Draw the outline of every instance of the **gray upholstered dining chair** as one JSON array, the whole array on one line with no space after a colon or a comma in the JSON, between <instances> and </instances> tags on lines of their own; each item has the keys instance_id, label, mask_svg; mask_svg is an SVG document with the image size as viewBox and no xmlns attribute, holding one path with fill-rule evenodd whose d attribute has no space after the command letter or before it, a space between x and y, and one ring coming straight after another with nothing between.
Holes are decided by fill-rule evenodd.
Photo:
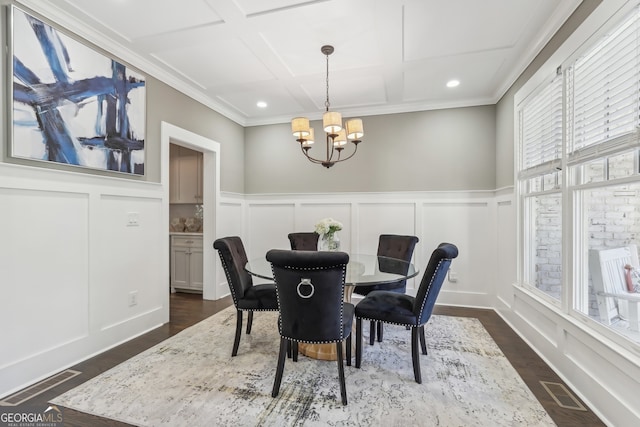
<instances>
[{"instance_id":1,"label":"gray upholstered dining chair","mask_svg":"<svg viewBox=\"0 0 640 427\"><path fill-rule=\"evenodd\" d=\"M318 242L319 238L319 234L315 232L296 232L292 233L289 233L288 236L292 250L300 250L317 251Z\"/></svg>"},{"instance_id":2,"label":"gray upholstered dining chair","mask_svg":"<svg viewBox=\"0 0 640 427\"><path fill-rule=\"evenodd\" d=\"M419 240L417 236L407 235L383 234L379 236L377 255L402 260L407 262L411 261L415 247ZM394 282L371 286L355 286L354 293L366 296L369 293L376 290L384 290L402 293L406 293L406 279ZM370 345L373 345L377 335L379 343L383 341L383 322L372 322L370 325Z\"/></svg>"},{"instance_id":3,"label":"gray upholstered dining chair","mask_svg":"<svg viewBox=\"0 0 640 427\"><path fill-rule=\"evenodd\" d=\"M349 260L348 254L341 252L301 251L272 249L267 253L266 258L271 263L277 290L278 304L280 313L278 325L280 336L280 348L272 396L276 397L279 393L287 352L291 343L328 344L335 342L342 403L347 404L342 344L346 339L346 353L347 365L351 365L351 333L354 309L353 305L344 301L346 267Z\"/></svg>"},{"instance_id":4,"label":"gray upholstered dining chair","mask_svg":"<svg viewBox=\"0 0 640 427\"><path fill-rule=\"evenodd\" d=\"M278 305L275 284L270 283L254 285L251 276L244 268L248 260L244 246L240 237L233 236L216 239L212 246L218 251L231 293L234 305L237 311L237 317L235 337L231 355L236 357L238 349L242 330L243 316L243 311L248 311L246 334L250 334L252 325L254 311L278 311Z\"/></svg>"},{"instance_id":5,"label":"gray upholstered dining chair","mask_svg":"<svg viewBox=\"0 0 640 427\"><path fill-rule=\"evenodd\" d=\"M427 354L426 341L424 334L424 326L430 319L436 300L444 281L452 260L458 256L458 250L455 245L448 243L442 243L433 251L417 292L416 297L391 291L378 290L371 292L357 304L355 309L356 323L356 368L361 367L362 349L362 320L374 321L406 326L411 329L411 350L415 382L422 383L418 346L419 340L423 354Z\"/></svg>"}]
</instances>

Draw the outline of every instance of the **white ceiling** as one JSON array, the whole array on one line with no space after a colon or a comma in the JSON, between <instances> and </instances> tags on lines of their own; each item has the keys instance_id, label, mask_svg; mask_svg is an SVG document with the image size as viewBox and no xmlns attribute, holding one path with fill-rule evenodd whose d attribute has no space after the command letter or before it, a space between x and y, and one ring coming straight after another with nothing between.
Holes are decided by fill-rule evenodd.
<instances>
[{"instance_id":1,"label":"white ceiling","mask_svg":"<svg viewBox=\"0 0 640 427\"><path fill-rule=\"evenodd\" d=\"M580 2L575 0L172 0L58 0L47 5L48 16L54 15L77 32L146 72L168 83L245 126L289 121L291 117L302 115L317 119L324 109L326 60L319 47L332 44L336 52L329 59L331 108L348 117L496 103L503 94ZM454 90L444 86L449 79L457 79L462 83ZM258 101L265 101L269 107L261 109L255 106ZM36 0L24 0L25 5L42 3Z\"/></svg>"}]
</instances>

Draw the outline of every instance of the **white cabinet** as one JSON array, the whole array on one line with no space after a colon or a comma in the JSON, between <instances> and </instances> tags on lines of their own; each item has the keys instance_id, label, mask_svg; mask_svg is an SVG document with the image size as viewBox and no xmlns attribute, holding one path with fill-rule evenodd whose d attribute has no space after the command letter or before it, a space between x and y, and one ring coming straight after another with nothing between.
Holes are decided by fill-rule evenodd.
<instances>
[{"instance_id":1,"label":"white cabinet","mask_svg":"<svg viewBox=\"0 0 640 427\"><path fill-rule=\"evenodd\" d=\"M170 283L172 290L182 290L201 293L203 288L203 240L201 235L181 235L171 234L170 279Z\"/></svg>"},{"instance_id":2,"label":"white cabinet","mask_svg":"<svg viewBox=\"0 0 640 427\"><path fill-rule=\"evenodd\" d=\"M202 153L178 145L170 144L170 166L169 170L170 178L170 203L202 204L202 181L203 157Z\"/></svg>"}]
</instances>

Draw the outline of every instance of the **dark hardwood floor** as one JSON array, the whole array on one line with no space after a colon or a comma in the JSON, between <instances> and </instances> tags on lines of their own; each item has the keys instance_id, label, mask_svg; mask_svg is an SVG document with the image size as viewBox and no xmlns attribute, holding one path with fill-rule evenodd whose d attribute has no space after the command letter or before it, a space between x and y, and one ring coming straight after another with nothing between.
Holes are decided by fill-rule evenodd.
<instances>
[{"instance_id":1,"label":"dark hardwood floor","mask_svg":"<svg viewBox=\"0 0 640 427\"><path fill-rule=\"evenodd\" d=\"M529 346L512 331L509 327L494 311L490 310L437 306L434 314L467 317L471 317L479 319L527 385L559 427L605 426L591 410L583 411L562 408L552 398L543 387L539 381L548 381L562 383L562 381ZM217 301L207 301L195 294L177 293L170 296L170 322L150 332L70 368L81 372L81 374L25 402L24 406L45 404L54 397L73 388L196 323L231 305L231 299L227 298ZM63 408L64 426L128 426L125 423L89 415Z\"/></svg>"}]
</instances>

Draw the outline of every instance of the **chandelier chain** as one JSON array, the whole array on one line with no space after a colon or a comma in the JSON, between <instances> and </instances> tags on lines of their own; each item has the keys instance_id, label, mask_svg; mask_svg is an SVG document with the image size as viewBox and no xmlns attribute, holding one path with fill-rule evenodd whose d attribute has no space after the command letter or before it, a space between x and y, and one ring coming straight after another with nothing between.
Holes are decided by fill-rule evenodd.
<instances>
[{"instance_id":1,"label":"chandelier chain","mask_svg":"<svg viewBox=\"0 0 640 427\"><path fill-rule=\"evenodd\" d=\"M325 132L325 147L326 151L324 159L314 157L309 153L315 141L313 128L309 124L309 119L305 117L297 117L291 120L292 131L300 145L301 150L303 154L310 162L321 165L326 168L330 168L336 163L347 160L354 156L364 134L363 129L362 120L357 118L347 120L346 124L343 125L340 112L333 112L329 111L330 107L329 88L329 57L334 51L333 45L325 45L321 47L321 51L326 57L326 92L325 107L326 111L323 115L322 120L323 129ZM345 157L341 156L348 139L353 145L353 151Z\"/></svg>"},{"instance_id":2,"label":"chandelier chain","mask_svg":"<svg viewBox=\"0 0 640 427\"><path fill-rule=\"evenodd\" d=\"M325 104L326 110L328 113L330 105L329 98L329 56L330 55L326 54L326 99Z\"/></svg>"}]
</instances>

